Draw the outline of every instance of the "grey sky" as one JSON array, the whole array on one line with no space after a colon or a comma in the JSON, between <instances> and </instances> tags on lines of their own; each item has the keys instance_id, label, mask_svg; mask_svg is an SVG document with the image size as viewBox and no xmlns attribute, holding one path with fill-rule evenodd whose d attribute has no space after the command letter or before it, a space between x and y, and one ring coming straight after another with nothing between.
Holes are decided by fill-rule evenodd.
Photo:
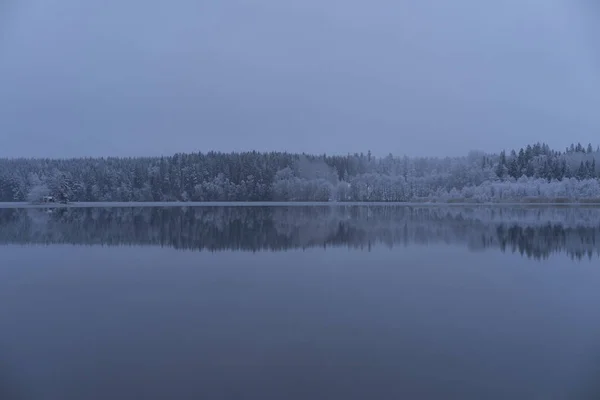
<instances>
[{"instance_id":1,"label":"grey sky","mask_svg":"<svg viewBox=\"0 0 600 400\"><path fill-rule=\"evenodd\" d=\"M183 151L278 150L337 153L372 150L375 154L458 155L475 148L489 151L517 147L538 140L562 148L572 141L600 143L600 54L595 37L599 37L600 8L591 0L376 0L368 1L348 0L196 0L162 1L0 0L0 156L157 155Z\"/></svg>"}]
</instances>

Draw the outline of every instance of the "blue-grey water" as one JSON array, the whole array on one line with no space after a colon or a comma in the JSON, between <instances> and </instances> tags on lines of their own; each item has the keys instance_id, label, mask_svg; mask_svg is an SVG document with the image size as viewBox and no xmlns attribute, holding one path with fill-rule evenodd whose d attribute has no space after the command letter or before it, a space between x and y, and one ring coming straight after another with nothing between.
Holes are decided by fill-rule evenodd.
<instances>
[{"instance_id":1,"label":"blue-grey water","mask_svg":"<svg viewBox=\"0 0 600 400\"><path fill-rule=\"evenodd\" d=\"M253 207L0 209L0 399L424 399L600 399L600 208L476 207L322 206L318 207Z\"/></svg>"}]
</instances>

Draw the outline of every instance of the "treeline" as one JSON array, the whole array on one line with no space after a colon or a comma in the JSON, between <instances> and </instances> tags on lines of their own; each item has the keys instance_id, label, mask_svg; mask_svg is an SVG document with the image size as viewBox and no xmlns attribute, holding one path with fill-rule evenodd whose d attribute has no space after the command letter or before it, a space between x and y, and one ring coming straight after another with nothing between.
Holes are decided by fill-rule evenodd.
<instances>
[{"instance_id":1,"label":"treeline","mask_svg":"<svg viewBox=\"0 0 600 400\"><path fill-rule=\"evenodd\" d=\"M444 158L374 157L369 153L338 156L297 154L276 152L210 153L175 154L169 157L51 159L0 159L0 201L36 201L45 196L64 197L71 201L95 202L100 201L395 201L476 199L490 201L532 196L536 197L600 198L600 166L596 164L600 151L591 146L573 145L562 151L551 150L547 144L537 143L509 153L489 154L473 152L463 157ZM516 190L519 185L529 188Z\"/></svg>"},{"instance_id":2,"label":"treeline","mask_svg":"<svg viewBox=\"0 0 600 400\"><path fill-rule=\"evenodd\" d=\"M600 253L600 209L594 208L466 208L381 206L323 206L319 207L213 207L61 208L51 210L33 209L0 209L0 244L59 244L128 246L164 246L184 250L211 251L280 251L311 248L345 247L368 251L374 246L389 246L427 245L443 243L467 247L471 250L498 249L504 252L518 253L529 258L544 259L555 253L565 253L576 259L597 258Z\"/></svg>"}]
</instances>

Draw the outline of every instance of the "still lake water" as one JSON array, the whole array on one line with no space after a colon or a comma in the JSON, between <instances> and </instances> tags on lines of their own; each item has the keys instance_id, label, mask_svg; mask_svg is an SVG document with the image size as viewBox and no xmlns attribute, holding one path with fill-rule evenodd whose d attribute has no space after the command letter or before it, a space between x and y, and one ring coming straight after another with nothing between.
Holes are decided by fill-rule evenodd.
<instances>
[{"instance_id":1,"label":"still lake water","mask_svg":"<svg viewBox=\"0 0 600 400\"><path fill-rule=\"evenodd\" d=\"M5 399L554 399L600 399L600 208L488 207L321 206L317 207L223 207L16 209L0 209L0 398Z\"/></svg>"}]
</instances>

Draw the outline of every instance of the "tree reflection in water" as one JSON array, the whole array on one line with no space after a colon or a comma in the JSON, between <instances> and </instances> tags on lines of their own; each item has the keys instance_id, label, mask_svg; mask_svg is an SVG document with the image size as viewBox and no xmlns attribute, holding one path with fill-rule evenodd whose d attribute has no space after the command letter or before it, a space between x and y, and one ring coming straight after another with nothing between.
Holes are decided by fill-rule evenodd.
<instances>
[{"instance_id":1,"label":"tree reflection in water","mask_svg":"<svg viewBox=\"0 0 600 400\"><path fill-rule=\"evenodd\" d=\"M447 207L374 205L376 206L337 205L332 206L246 207L241 206L201 207L68 208L51 210L35 209L0 209L0 244L47 244L165 246L185 250L228 251L280 251L318 247L340 246L368 250L374 245L399 246L441 244L466 246L471 250L499 249L505 252L516 252L529 258L544 259L555 253L566 253L575 259L598 257L600 246L595 239L600 234L600 208L588 207Z\"/></svg>"}]
</instances>

